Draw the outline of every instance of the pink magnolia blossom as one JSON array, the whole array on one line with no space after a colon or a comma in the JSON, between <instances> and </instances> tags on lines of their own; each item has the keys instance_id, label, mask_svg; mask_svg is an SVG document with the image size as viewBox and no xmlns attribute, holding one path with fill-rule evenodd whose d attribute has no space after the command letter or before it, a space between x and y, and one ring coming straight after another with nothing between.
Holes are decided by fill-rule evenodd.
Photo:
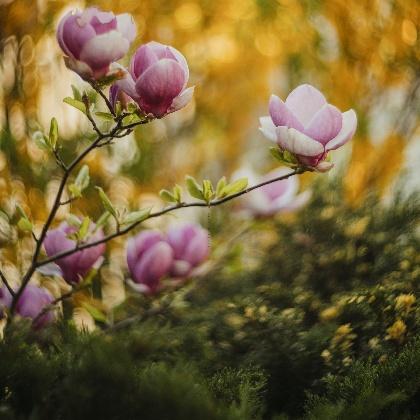
<instances>
[{"instance_id":1,"label":"pink magnolia blossom","mask_svg":"<svg viewBox=\"0 0 420 420\"><path fill-rule=\"evenodd\" d=\"M136 35L136 27L130 14L121 14L116 16L111 12L104 12L94 7L81 11L69 12L61 19L57 31L57 40L65 55L65 62L67 67L74 71L86 80L92 79L97 80L109 74L111 63L122 58L127 52Z\"/></svg>"},{"instance_id":2,"label":"pink magnolia blossom","mask_svg":"<svg viewBox=\"0 0 420 420\"><path fill-rule=\"evenodd\" d=\"M127 246L127 262L130 273L135 285L141 287L133 287L137 290L149 294L153 294L159 291L160 287L160 283L163 278L168 275L173 263L173 252L171 248L165 240L164 236L160 232L152 230L145 230L134 237L129 239Z\"/></svg>"},{"instance_id":3,"label":"pink magnolia blossom","mask_svg":"<svg viewBox=\"0 0 420 420\"><path fill-rule=\"evenodd\" d=\"M46 311L45 313L38 317L45 308L53 302L53 297L47 289L29 284L28 284L19 298L16 307L16 314L24 318L37 319L33 326L36 328L41 328L54 321L55 317L55 314L53 310ZM6 308L4 307L10 308L12 303L12 296L5 286L0 289L0 307Z\"/></svg>"},{"instance_id":4,"label":"pink magnolia blossom","mask_svg":"<svg viewBox=\"0 0 420 420\"><path fill-rule=\"evenodd\" d=\"M94 266L101 262L101 258L105 251L105 244L99 244L59 259L56 262L61 271L64 280L69 283L79 283ZM75 232L76 228L71 226L64 222L59 227L48 232L44 241L44 247L47 254L50 257L65 251L73 249L77 244L75 240L69 238L69 235ZM92 222L89 228L91 233L88 237L87 242L94 242L103 238L103 233L101 229L95 230L96 226Z\"/></svg>"},{"instance_id":5,"label":"pink magnolia blossom","mask_svg":"<svg viewBox=\"0 0 420 420\"><path fill-rule=\"evenodd\" d=\"M200 226L192 223L186 224L169 228L167 235L167 240L173 251L174 259L171 271L171 275L174 277L185 277L191 274L192 270L198 266L207 259L209 253L208 232Z\"/></svg>"},{"instance_id":6,"label":"pink magnolia blossom","mask_svg":"<svg viewBox=\"0 0 420 420\"><path fill-rule=\"evenodd\" d=\"M311 195L310 191L304 191L298 195L299 184L299 180L297 176L293 176L288 178L268 184L252 191L245 196L243 202L243 207L245 211L255 217L267 217L272 216L278 213L289 212L299 209L307 203ZM285 175L292 171L288 168L282 167L274 170L262 177L258 177L254 174L249 174L248 179L254 183L259 183Z\"/></svg>"},{"instance_id":7,"label":"pink magnolia blossom","mask_svg":"<svg viewBox=\"0 0 420 420\"><path fill-rule=\"evenodd\" d=\"M324 172L332 168L333 164L325 160L329 151L339 148L352 138L356 129L357 123L356 113L351 109L343 113L333 105L328 104L323 94L311 85L305 84L297 87L289 95L284 103L276 94L271 96L269 106L270 116L260 118L261 130L267 138L277 143L282 150L287 150L295 156L300 164Z\"/></svg>"},{"instance_id":8,"label":"pink magnolia blossom","mask_svg":"<svg viewBox=\"0 0 420 420\"><path fill-rule=\"evenodd\" d=\"M116 82L117 86L134 100L145 114L150 114L155 117L160 118L169 113L175 112L188 104L193 97L194 87L186 88L189 77L189 70L187 62L184 56L175 48L152 41L138 48L131 60L129 70L124 77Z\"/></svg>"}]
</instances>

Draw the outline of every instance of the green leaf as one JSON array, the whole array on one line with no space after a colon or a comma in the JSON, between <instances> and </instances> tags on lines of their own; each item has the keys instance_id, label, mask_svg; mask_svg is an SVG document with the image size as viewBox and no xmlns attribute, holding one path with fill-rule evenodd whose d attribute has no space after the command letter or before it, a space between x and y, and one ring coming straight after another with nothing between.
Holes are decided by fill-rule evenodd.
<instances>
[{"instance_id":1,"label":"green leaf","mask_svg":"<svg viewBox=\"0 0 420 420\"><path fill-rule=\"evenodd\" d=\"M190 176L186 176L186 183L187 189L191 196L198 199L203 200L205 199L203 193L200 186L194 178Z\"/></svg>"},{"instance_id":2,"label":"green leaf","mask_svg":"<svg viewBox=\"0 0 420 420\"><path fill-rule=\"evenodd\" d=\"M177 200L175 196L169 191L165 189L162 189L159 193L159 194L162 199L162 200L170 202L176 202Z\"/></svg>"},{"instance_id":3,"label":"green leaf","mask_svg":"<svg viewBox=\"0 0 420 420\"><path fill-rule=\"evenodd\" d=\"M26 213L22 207L18 204L16 202L16 209L19 214L22 218L29 219Z\"/></svg>"},{"instance_id":4,"label":"green leaf","mask_svg":"<svg viewBox=\"0 0 420 420\"><path fill-rule=\"evenodd\" d=\"M82 101L69 97L67 97L63 99L63 103L64 102L72 106L85 114L86 114L86 109L85 105Z\"/></svg>"},{"instance_id":5,"label":"green leaf","mask_svg":"<svg viewBox=\"0 0 420 420\"><path fill-rule=\"evenodd\" d=\"M283 156L283 152L277 147L270 147L270 152L271 154L275 159L281 161L279 162L284 162L285 160Z\"/></svg>"},{"instance_id":6,"label":"green leaf","mask_svg":"<svg viewBox=\"0 0 420 420\"><path fill-rule=\"evenodd\" d=\"M76 216L72 214L69 214L66 218L67 223L71 226L75 227L75 228L79 229L81 223L80 219Z\"/></svg>"},{"instance_id":7,"label":"green leaf","mask_svg":"<svg viewBox=\"0 0 420 420\"><path fill-rule=\"evenodd\" d=\"M202 184L203 186L203 194L204 198L207 203L210 202L214 195L214 190L212 184L210 180L203 180Z\"/></svg>"},{"instance_id":8,"label":"green leaf","mask_svg":"<svg viewBox=\"0 0 420 420\"><path fill-rule=\"evenodd\" d=\"M76 100L81 101L82 97L81 93L80 92L77 87L76 87L73 85L71 85L71 87L73 94L73 98Z\"/></svg>"},{"instance_id":9,"label":"green leaf","mask_svg":"<svg viewBox=\"0 0 420 420\"><path fill-rule=\"evenodd\" d=\"M79 240L83 240L85 238L88 233L89 228L90 224L90 218L85 216L82 222L78 231L78 236Z\"/></svg>"},{"instance_id":10,"label":"green leaf","mask_svg":"<svg viewBox=\"0 0 420 420\"><path fill-rule=\"evenodd\" d=\"M107 318L103 311L102 311L98 308L92 304L86 301L82 301L82 305L96 321L103 322L105 323L107 320Z\"/></svg>"},{"instance_id":11,"label":"green leaf","mask_svg":"<svg viewBox=\"0 0 420 420\"><path fill-rule=\"evenodd\" d=\"M56 146L58 138L58 125L57 121L55 117L54 116L51 120L50 127L48 142L48 143L53 150L57 147Z\"/></svg>"},{"instance_id":12,"label":"green leaf","mask_svg":"<svg viewBox=\"0 0 420 420\"><path fill-rule=\"evenodd\" d=\"M48 140L45 135L41 132L40 131L36 131L32 136L33 139L36 145L42 150L50 150L50 147L48 143Z\"/></svg>"},{"instance_id":13,"label":"green leaf","mask_svg":"<svg viewBox=\"0 0 420 420\"><path fill-rule=\"evenodd\" d=\"M175 197L176 201L176 202L180 203L182 200L182 188L177 184L175 184L172 195Z\"/></svg>"},{"instance_id":14,"label":"green leaf","mask_svg":"<svg viewBox=\"0 0 420 420\"><path fill-rule=\"evenodd\" d=\"M218 182L216 188L216 196L219 197L221 196L221 193L223 189L224 189L227 184L226 178L224 175Z\"/></svg>"},{"instance_id":15,"label":"green leaf","mask_svg":"<svg viewBox=\"0 0 420 420\"><path fill-rule=\"evenodd\" d=\"M74 183L73 183L68 186L68 189L71 194L72 198L80 198L82 195L81 187Z\"/></svg>"},{"instance_id":16,"label":"green leaf","mask_svg":"<svg viewBox=\"0 0 420 420\"><path fill-rule=\"evenodd\" d=\"M137 211L131 212L125 216L123 220L123 224L130 225L139 223L145 220L149 217L151 210L151 206L150 208L144 209Z\"/></svg>"},{"instance_id":17,"label":"green leaf","mask_svg":"<svg viewBox=\"0 0 420 420\"><path fill-rule=\"evenodd\" d=\"M88 187L90 179L89 173L89 169L88 165L83 165L75 179L75 185L79 187L80 191L82 191Z\"/></svg>"},{"instance_id":18,"label":"green leaf","mask_svg":"<svg viewBox=\"0 0 420 420\"><path fill-rule=\"evenodd\" d=\"M117 213L112 203L102 188L97 186L98 187L96 187L99 193L99 195L104 206L107 211L113 216L117 219Z\"/></svg>"},{"instance_id":19,"label":"green leaf","mask_svg":"<svg viewBox=\"0 0 420 420\"><path fill-rule=\"evenodd\" d=\"M229 184L222 189L220 196L223 197L238 193L244 190L248 185L248 179L246 178L241 178L237 180L230 184Z\"/></svg>"},{"instance_id":20,"label":"green leaf","mask_svg":"<svg viewBox=\"0 0 420 420\"><path fill-rule=\"evenodd\" d=\"M140 122L142 119L135 113L131 113L133 114L130 114L125 117L124 117L122 121L124 125L128 125Z\"/></svg>"},{"instance_id":21,"label":"green leaf","mask_svg":"<svg viewBox=\"0 0 420 420\"><path fill-rule=\"evenodd\" d=\"M111 213L107 211L105 211L99 218L96 223L96 228L98 228L104 226L107 222L109 218L111 215Z\"/></svg>"},{"instance_id":22,"label":"green leaf","mask_svg":"<svg viewBox=\"0 0 420 420\"><path fill-rule=\"evenodd\" d=\"M25 232L27 231L31 232L33 228L33 226L31 222L27 218L23 217L21 217L17 224L18 228L23 231Z\"/></svg>"},{"instance_id":23,"label":"green leaf","mask_svg":"<svg viewBox=\"0 0 420 420\"><path fill-rule=\"evenodd\" d=\"M112 121L114 120L114 116L110 113L104 112L95 112L95 115L104 120L108 121Z\"/></svg>"}]
</instances>

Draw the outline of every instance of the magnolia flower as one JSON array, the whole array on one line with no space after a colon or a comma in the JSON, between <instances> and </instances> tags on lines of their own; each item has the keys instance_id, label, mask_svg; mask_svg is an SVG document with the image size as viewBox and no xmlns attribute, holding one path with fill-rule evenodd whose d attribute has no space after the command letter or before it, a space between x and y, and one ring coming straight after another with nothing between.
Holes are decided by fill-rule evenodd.
<instances>
[{"instance_id":1,"label":"magnolia flower","mask_svg":"<svg viewBox=\"0 0 420 420\"><path fill-rule=\"evenodd\" d=\"M53 296L44 288L43 288L28 284L23 291L16 305L16 314L22 317L32 319L37 321L33 324L35 328L40 328L54 321L55 317L54 311L50 310L46 311L41 316L40 314L45 308L53 302ZM5 286L0 289L0 307L6 308L4 307L10 308L12 303L12 296Z\"/></svg>"},{"instance_id":2,"label":"magnolia flower","mask_svg":"<svg viewBox=\"0 0 420 420\"><path fill-rule=\"evenodd\" d=\"M286 150L293 154L300 164L324 172L332 168L333 164L325 160L329 151L339 148L353 137L357 124L357 118L355 113L352 109L342 113L335 106L328 104L323 94L311 85L304 84L293 90L284 102L276 95L271 96L269 106L270 116L260 118L261 130L267 138L277 143L282 150Z\"/></svg>"},{"instance_id":3,"label":"magnolia flower","mask_svg":"<svg viewBox=\"0 0 420 420\"><path fill-rule=\"evenodd\" d=\"M169 274L171 268L173 263L173 251L160 232L152 230L145 230L134 237L129 239L127 246L127 262L130 273L134 283L134 288L139 291L150 294L156 293L160 288L160 281Z\"/></svg>"},{"instance_id":4,"label":"magnolia flower","mask_svg":"<svg viewBox=\"0 0 420 420\"><path fill-rule=\"evenodd\" d=\"M189 77L189 70L187 62L184 56L174 48L153 41L139 47L131 60L129 70L124 77L116 82L117 86L134 100L145 114L150 114L158 118L181 109L189 103L192 97L194 91L194 87L186 88Z\"/></svg>"},{"instance_id":5,"label":"magnolia flower","mask_svg":"<svg viewBox=\"0 0 420 420\"><path fill-rule=\"evenodd\" d=\"M167 240L173 251L174 259L170 274L175 277L185 277L191 274L192 270L206 260L209 253L208 236L208 232L197 224L190 223L169 228L167 235Z\"/></svg>"},{"instance_id":6,"label":"magnolia flower","mask_svg":"<svg viewBox=\"0 0 420 420\"><path fill-rule=\"evenodd\" d=\"M309 200L311 195L310 191L305 191L300 194L297 194L299 187L299 180L297 176L291 176L291 177L265 185L248 193L244 198L243 203L243 207L245 211L255 217L266 217L275 215L277 213L294 211L305 205ZM252 183L259 183L283 176L291 172L288 168L283 167L274 170L267 174L263 177L259 177L252 173L247 174L248 180L252 180Z\"/></svg>"},{"instance_id":7,"label":"magnolia flower","mask_svg":"<svg viewBox=\"0 0 420 420\"><path fill-rule=\"evenodd\" d=\"M77 283L81 281L91 269L95 267L102 262L102 256L105 251L105 244L100 244L74 253L68 256L58 259L56 263L60 269L64 280L69 283ZM44 247L47 254L50 257L71 249L75 248L77 244L76 240L69 238L70 235L78 230L64 222L58 228L48 231L44 243ZM101 229L96 230L96 225L92 222L89 227L90 233L87 242L94 242L103 238L103 233Z\"/></svg>"},{"instance_id":8,"label":"magnolia flower","mask_svg":"<svg viewBox=\"0 0 420 420\"><path fill-rule=\"evenodd\" d=\"M81 11L69 12L61 19L57 31L57 39L61 48L66 55L65 60L66 66L77 73L85 80L94 79L100 79L109 73L111 63L122 58L127 52L136 35L136 27L130 14L121 14L116 16L111 12L104 12L94 7Z\"/></svg>"}]
</instances>

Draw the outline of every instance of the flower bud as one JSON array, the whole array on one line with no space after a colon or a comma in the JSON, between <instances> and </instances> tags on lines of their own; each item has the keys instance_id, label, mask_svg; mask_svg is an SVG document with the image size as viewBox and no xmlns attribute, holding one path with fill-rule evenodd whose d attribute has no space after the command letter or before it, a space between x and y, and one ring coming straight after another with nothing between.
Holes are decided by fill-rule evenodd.
<instances>
[{"instance_id":1,"label":"flower bud","mask_svg":"<svg viewBox=\"0 0 420 420\"><path fill-rule=\"evenodd\" d=\"M180 226L171 227L168 231L167 236L167 240L173 251L174 259L170 274L175 277L186 277L191 274L192 270L198 266L207 259L209 252L209 245L208 232L200 226L192 223L188 223Z\"/></svg>"},{"instance_id":2,"label":"flower bud","mask_svg":"<svg viewBox=\"0 0 420 420\"><path fill-rule=\"evenodd\" d=\"M159 291L161 285L160 282L166 275L168 275L173 263L173 252L171 248L165 241L161 233L153 230L147 230L141 232L135 237L129 239L127 246L127 263L133 281L143 287L142 291L149 294L153 294Z\"/></svg>"},{"instance_id":3,"label":"flower bud","mask_svg":"<svg viewBox=\"0 0 420 420\"><path fill-rule=\"evenodd\" d=\"M327 171L332 168L333 164L325 161L329 151L339 148L353 137L357 124L357 118L355 113L352 109L343 113L334 106L327 103L324 95L311 85L305 84L299 86L290 93L285 102L275 95L271 96L269 106L270 117L261 117L260 121L261 125L260 129L267 138L277 143L281 149L292 153L301 165L323 172Z\"/></svg>"},{"instance_id":4,"label":"flower bud","mask_svg":"<svg viewBox=\"0 0 420 420\"><path fill-rule=\"evenodd\" d=\"M47 311L40 316L40 313L49 305L54 301L53 296L44 288L29 284L28 284L23 291L16 305L16 314L22 317L32 319L37 321L33 324L35 328L41 328L54 321L55 317L55 313L52 309ZM0 289L0 307L5 308L5 307L10 308L12 303L12 296L5 286Z\"/></svg>"},{"instance_id":5,"label":"flower bud","mask_svg":"<svg viewBox=\"0 0 420 420\"><path fill-rule=\"evenodd\" d=\"M139 47L131 60L129 71L123 79L117 81L116 84L127 94L136 101L142 111L146 114L150 114L155 117L160 118L169 113L175 112L188 104L192 98L194 87L186 88L189 77L189 69L185 57L178 51L174 48L153 41Z\"/></svg>"},{"instance_id":6,"label":"flower bud","mask_svg":"<svg viewBox=\"0 0 420 420\"><path fill-rule=\"evenodd\" d=\"M297 176L291 176L291 177L265 185L252 191L244 197L242 207L254 217L267 217L272 216L278 213L294 211L302 207L309 199L311 194L308 190L298 195L299 181ZM260 178L253 174L247 177L253 179L255 183L267 181L291 173L290 169L282 167L275 170Z\"/></svg>"},{"instance_id":7,"label":"flower bud","mask_svg":"<svg viewBox=\"0 0 420 420\"><path fill-rule=\"evenodd\" d=\"M68 256L59 259L55 262L61 270L64 280L69 283L79 283L94 266L102 261L100 257L105 253L105 244L101 244L76 252ZM44 243L44 247L47 254L50 257L71 249L75 248L77 244L76 240L69 238L69 236L77 231L76 227L71 226L64 222L58 228L48 231ZM92 222L89 227L90 234L88 238L87 242L94 242L103 238L103 233L101 229L95 230L96 225Z\"/></svg>"},{"instance_id":8,"label":"flower bud","mask_svg":"<svg viewBox=\"0 0 420 420\"><path fill-rule=\"evenodd\" d=\"M104 12L94 7L81 11L69 12L61 19L57 31L57 39L60 46L66 56L65 61L67 67L77 73L85 80L99 80L108 74L111 63L123 57L127 52L136 35L136 27L130 14L115 15L111 12Z\"/></svg>"}]
</instances>

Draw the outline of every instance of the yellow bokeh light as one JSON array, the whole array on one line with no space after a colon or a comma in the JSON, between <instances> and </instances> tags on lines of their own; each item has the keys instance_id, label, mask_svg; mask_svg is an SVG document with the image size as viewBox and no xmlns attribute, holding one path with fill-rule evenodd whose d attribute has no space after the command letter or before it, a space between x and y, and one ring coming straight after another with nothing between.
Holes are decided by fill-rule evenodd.
<instances>
[{"instance_id":1,"label":"yellow bokeh light","mask_svg":"<svg viewBox=\"0 0 420 420\"><path fill-rule=\"evenodd\" d=\"M411 46L415 45L417 41L417 30L415 25L414 22L408 19L404 19L402 23L401 36L403 41L407 44Z\"/></svg>"},{"instance_id":2,"label":"yellow bokeh light","mask_svg":"<svg viewBox=\"0 0 420 420\"><path fill-rule=\"evenodd\" d=\"M193 29L198 26L201 22L202 18L202 10L198 4L192 2L188 2L183 4L176 9L174 14L177 25L182 29Z\"/></svg>"}]
</instances>

